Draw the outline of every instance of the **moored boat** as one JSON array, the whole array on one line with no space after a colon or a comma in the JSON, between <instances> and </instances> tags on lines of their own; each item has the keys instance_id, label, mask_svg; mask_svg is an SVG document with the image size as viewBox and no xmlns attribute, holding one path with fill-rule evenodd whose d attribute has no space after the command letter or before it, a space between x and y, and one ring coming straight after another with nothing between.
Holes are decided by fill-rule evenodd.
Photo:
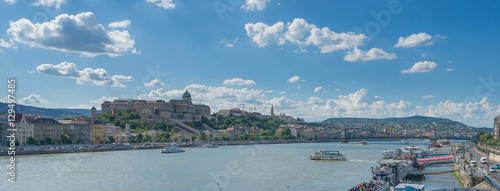
<instances>
[{"instance_id":1,"label":"moored boat","mask_svg":"<svg viewBox=\"0 0 500 191\"><path fill-rule=\"evenodd\" d=\"M204 148L218 148L218 145L215 143L208 143L201 146Z\"/></svg>"},{"instance_id":2,"label":"moored boat","mask_svg":"<svg viewBox=\"0 0 500 191\"><path fill-rule=\"evenodd\" d=\"M168 146L160 150L160 153L174 153L185 152L185 150L180 148L177 146Z\"/></svg>"},{"instance_id":3,"label":"moored boat","mask_svg":"<svg viewBox=\"0 0 500 191\"><path fill-rule=\"evenodd\" d=\"M360 144L361 145L368 145L368 143L365 139L365 141L361 141Z\"/></svg>"},{"instance_id":4,"label":"moored boat","mask_svg":"<svg viewBox=\"0 0 500 191\"><path fill-rule=\"evenodd\" d=\"M333 160L344 161L347 159L338 151L325 150L325 151L322 150L319 152L312 153L314 154L308 158L311 160Z\"/></svg>"}]
</instances>

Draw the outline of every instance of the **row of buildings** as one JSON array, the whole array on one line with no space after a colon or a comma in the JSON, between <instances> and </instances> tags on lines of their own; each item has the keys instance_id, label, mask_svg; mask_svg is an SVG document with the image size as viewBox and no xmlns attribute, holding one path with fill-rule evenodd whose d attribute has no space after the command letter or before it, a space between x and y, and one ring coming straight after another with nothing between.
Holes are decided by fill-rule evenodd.
<instances>
[{"instance_id":1,"label":"row of buildings","mask_svg":"<svg viewBox=\"0 0 500 191\"><path fill-rule=\"evenodd\" d=\"M102 144L108 141L109 137L113 137L116 142L128 142L128 138L130 137L130 128L128 125L125 129L125 134L122 134L120 127L116 127L111 123L93 118L76 118L69 120L59 120L49 117L30 115L18 113L15 117L15 121L13 121L13 127L10 127L9 122L6 118L0 118L0 143L4 145L9 141L6 137L12 133L15 133L16 140L22 145L28 144L28 140L30 137L34 139L37 144L43 142L48 138L55 143L61 142L61 135L66 134L73 140L79 140L83 143L98 144ZM11 129L16 129L16 131L8 131L9 127ZM95 113L95 107L91 109Z\"/></svg>"}]
</instances>

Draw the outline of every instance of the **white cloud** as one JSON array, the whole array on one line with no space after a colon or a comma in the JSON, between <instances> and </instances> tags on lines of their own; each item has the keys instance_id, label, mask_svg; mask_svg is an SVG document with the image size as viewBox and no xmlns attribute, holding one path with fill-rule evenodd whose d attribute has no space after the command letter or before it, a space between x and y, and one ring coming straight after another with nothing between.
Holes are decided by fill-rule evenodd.
<instances>
[{"instance_id":1,"label":"white cloud","mask_svg":"<svg viewBox=\"0 0 500 191\"><path fill-rule=\"evenodd\" d=\"M27 105L32 105L47 104L48 102L48 101L40 97L42 96L35 94L31 94L27 97L23 98L18 101L20 104Z\"/></svg>"},{"instance_id":2,"label":"white cloud","mask_svg":"<svg viewBox=\"0 0 500 191\"><path fill-rule=\"evenodd\" d=\"M232 40L222 39L220 43L221 44L223 44L227 47L233 48L236 44L239 39L238 38L237 36L235 39L231 41Z\"/></svg>"},{"instance_id":3,"label":"white cloud","mask_svg":"<svg viewBox=\"0 0 500 191\"><path fill-rule=\"evenodd\" d=\"M7 31L9 35L13 37L12 40L25 44L31 47L35 47L56 50L64 52L75 52L83 55L92 57L98 55L118 56L127 53L138 54L134 46L135 42L131 37L128 31L110 30L106 30L101 24L97 23L95 16L92 12L85 12L77 15L70 15L64 14L57 16L49 22L39 23L33 23L29 20L24 18L10 23L10 27Z\"/></svg>"},{"instance_id":4,"label":"white cloud","mask_svg":"<svg viewBox=\"0 0 500 191\"><path fill-rule=\"evenodd\" d=\"M146 88L147 87L154 87L166 85L157 79L155 79L147 83L145 83Z\"/></svg>"},{"instance_id":5,"label":"white cloud","mask_svg":"<svg viewBox=\"0 0 500 191\"><path fill-rule=\"evenodd\" d=\"M245 0L245 3L240 7L248 11L261 10L262 10L266 7L266 3L268 3L271 1L269 0Z\"/></svg>"},{"instance_id":6,"label":"white cloud","mask_svg":"<svg viewBox=\"0 0 500 191\"><path fill-rule=\"evenodd\" d=\"M324 100L318 97L313 97L315 96L309 98L307 103L310 104L316 105L323 104L324 102Z\"/></svg>"},{"instance_id":7,"label":"white cloud","mask_svg":"<svg viewBox=\"0 0 500 191\"><path fill-rule=\"evenodd\" d=\"M146 2L155 4L156 5L159 7L166 9L174 9L176 5L173 2L173 0L146 0Z\"/></svg>"},{"instance_id":8,"label":"white cloud","mask_svg":"<svg viewBox=\"0 0 500 191\"><path fill-rule=\"evenodd\" d=\"M231 79L225 80L224 81L222 85L248 85L253 86L251 85L256 85L256 82L252 80L245 80L241 78L235 78Z\"/></svg>"},{"instance_id":9,"label":"white cloud","mask_svg":"<svg viewBox=\"0 0 500 191\"><path fill-rule=\"evenodd\" d=\"M319 86L321 87L316 87L314 90L315 93L319 93L319 92L323 93L326 92L323 87Z\"/></svg>"},{"instance_id":10,"label":"white cloud","mask_svg":"<svg viewBox=\"0 0 500 191\"><path fill-rule=\"evenodd\" d=\"M421 46L425 44L427 46L434 44L433 43L431 40L432 38L433 37L425 33L419 33L417 34L413 34L405 38L406 37L399 37L399 39L398 43L393 46L396 47L414 47Z\"/></svg>"},{"instance_id":11,"label":"white cloud","mask_svg":"<svg viewBox=\"0 0 500 191\"><path fill-rule=\"evenodd\" d=\"M433 70L438 65L434 62L426 61L421 61L416 63L409 69L400 71L402 74L413 73L429 72Z\"/></svg>"},{"instance_id":12,"label":"white cloud","mask_svg":"<svg viewBox=\"0 0 500 191\"><path fill-rule=\"evenodd\" d=\"M5 0L6 3L11 5L17 2L15 1L17 0Z\"/></svg>"},{"instance_id":13,"label":"white cloud","mask_svg":"<svg viewBox=\"0 0 500 191\"><path fill-rule=\"evenodd\" d=\"M286 94L286 91L280 91L282 92L278 92L281 94Z\"/></svg>"},{"instance_id":14,"label":"white cloud","mask_svg":"<svg viewBox=\"0 0 500 191\"><path fill-rule=\"evenodd\" d=\"M362 51L361 49L355 48L353 50L348 52L348 54L344 56L344 60L347 61L351 62L368 61L372 60L381 59L391 60L397 58L397 56L393 53L388 53L382 50L383 49L373 48L368 51Z\"/></svg>"},{"instance_id":15,"label":"white cloud","mask_svg":"<svg viewBox=\"0 0 500 191\"><path fill-rule=\"evenodd\" d=\"M65 0L36 0L38 1L32 4L35 6L42 6L53 7L53 6L58 9L59 9L61 4L65 4L66 3Z\"/></svg>"},{"instance_id":16,"label":"white cloud","mask_svg":"<svg viewBox=\"0 0 500 191\"><path fill-rule=\"evenodd\" d=\"M285 39L289 40L290 42L295 43L301 45L305 45L305 42L303 42L303 39L305 35L309 33L312 29L316 28L317 27L313 24L309 24L308 22L301 18L295 18L292 23L287 23L288 29L285 34Z\"/></svg>"},{"instance_id":17,"label":"white cloud","mask_svg":"<svg viewBox=\"0 0 500 191\"><path fill-rule=\"evenodd\" d=\"M260 47L264 47L270 44L276 44L281 45L285 43L285 39L282 36L282 31L284 27L284 23L282 22L275 23L274 25L270 26L261 22L259 22L254 24L252 23L246 23L245 27L248 37L252 38L253 41Z\"/></svg>"},{"instance_id":18,"label":"white cloud","mask_svg":"<svg viewBox=\"0 0 500 191\"><path fill-rule=\"evenodd\" d=\"M431 99L435 97L432 95L425 95L420 97L423 99Z\"/></svg>"},{"instance_id":19,"label":"white cloud","mask_svg":"<svg viewBox=\"0 0 500 191\"><path fill-rule=\"evenodd\" d=\"M120 99L117 97L110 97L102 96L101 98L95 99L91 99L90 103L92 104L96 104L100 106L100 103L101 105L104 101L108 101L113 102L115 100Z\"/></svg>"},{"instance_id":20,"label":"white cloud","mask_svg":"<svg viewBox=\"0 0 500 191\"><path fill-rule=\"evenodd\" d=\"M452 68L446 68L445 71L450 72L455 70Z\"/></svg>"},{"instance_id":21,"label":"white cloud","mask_svg":"<svg viewBox=\"0 0 500 191\"><path fill-rule=\"evenodd\" d=\"M128 27L131 23L131 21L129 20L124 20L117 22L113 22L109 24L108 25L109 28L124 28Z\"/></svg>"},{"instance_id":22,"label":"white cloud","mask_svg":"<svg viewBox=\"0 0 500 191\"><path fill-rule=\"evenodd\" d=\"M292 77L287 80L287 82L291 83L295 83L301 81L306 81L302 79L297 75L296 75Z\"/></svg>"},{"instance_id":23,"label":"white cloud","mask_svg":"<svg viewBox=\"0 0 500 191\"><path fill-rule=\"evenodd\" d=\"M17 48L15 47L14 47L14 43L13 40L9 40L11 41L9 42L4 41L6 40L0 39L0 47L8 48Z\"/></svg>"},{"instance_id":24,"label":"white cloud","mask_svg":"<svg viewBox=\"0 0 500 191\"><path fill-rule=\"evenodd\" d=\"M283 22L277 22L272 26L259 22L254 24L250 23L246 24L245 27L248 36L260 47L264 47L270 44L284 45L287 40L300 46L306 46L313 45L318 47L321 51L321 53L329 53L337 50L354 48L363 44L366 37L364 34L356 34L352 32L342 33L337 33L326 27L320 29L316 27L316 25L307 23L304 19L297 18L291 23L287 23L286 30L287 31L283 32L285 28Z\"/></svg>"},{"instance_id":25,"label":"white cloud","mask_svg":"<svg viewBox=\"0 0 500 191\"><path fill-rule=\"evenodd\" d=\"M103 86L122 87L126 87L119 82L123 81L133 81L134 79L130 76L119 75L109 76L106 70L101 68L94 69L90 68L86 68L83 70L79 70L76 68L76 64L73 63L63 62L57 65L47 64L43 64L36 67L37 71L44 74L63 77L75 79L78 84L91 84Z\"/></svg>"}]
</instances>

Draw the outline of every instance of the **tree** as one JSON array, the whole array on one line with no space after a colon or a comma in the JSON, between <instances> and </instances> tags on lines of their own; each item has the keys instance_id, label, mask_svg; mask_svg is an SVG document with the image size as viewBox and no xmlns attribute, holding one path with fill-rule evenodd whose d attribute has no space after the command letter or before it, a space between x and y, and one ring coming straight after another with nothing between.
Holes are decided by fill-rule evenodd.
<instances>
[{"instance_id":1,"label":"tree","mask_svg":"<svg viewBox=\"0 0 500 191\"><path fill-rule=\"evenodd\" d=\"M195 122L191 120L190 120L186 122L186 126L187 125L191 127L194 127L195 126Z\"/></svg>"},{"instance_id":2,"label":"tree","mask_svg":"<svg viewBox=\"0 0 500 191\"><path fill-rule=\"evenodd\" d=\"M62 134L61 137L61 142L64 144L71 144L73 142L70 137L66 134Z\"/></svg>"},{"instance_id":3,"label":"tree","mask_svg":"<svg viewBox=\"0 0 500 191\"><path fill-rule=\"evenodd\" d=\"M183 119L184 117L184 113L179 113L178 115L180 119Z\"/></svg>"},{"instance_id":4,"label":"tree","mask_svg":"<svg viewBox=\"0 0 500 191\"><path fill-rule=\"evenodd\" d=\"M81 144L85 142L81 139L82 138L78 136L75 140L76 145L77 144Z\"/></svg>"},{"instance_id":5,"label":"tree","mask_svg":"<svg viewBox=\"0 0 500 191\"><path fill-rule=\"evenodd\" d=\"M45 143L49 145L53 144L53 140L51 138L47 137L45 139Z\"/></svg>"},{"instance_id":6,"label":"tree","mask_svg":"<svg viewBox=\"0 0 500 191\"><path fill-rule=\"evenodd\" d=\"M45 141L44 140L40 140L40 145L45 145Z\"/></svg>"},{"instance_id":7,"label":"tree","mask_svg":"<svg viewBox=\"0 0 500 191\"><path fill-rule=\"evenodd\" d=\"M202 141L206 141L207 137L205 133L206 132L201 131L200 134L200 138Z\"/></svg>"},{"instance_id":8,"label":"tree","mask_svg":"<svg viewBox=\"0 0 500 191\"><path fill-rule=\"evenodd\" d=\"M110 143L114 143L115 141L114 137L112 136L108 136L109 142Z\"/></svg>"},{"instance_id":9,"label":"tree","mask_svg":"<svg viewBox=\"0 0 500 191\"><path fill-rule=\"evenodd\" d=\"M480 141L484 143L485 143L489 142L487 141L493 138L492 134L490 133L484 133L484 134L480 136Z\"/></svg>"},{"instance_id":10,"label":"tree","mask_svg":"<svg viewBox=\"0 0 500 191\"><path fill-rule=\"evenodd\" d=\"M191 142L194 142L196 140L196 136L195 135L191 135Z\"/></svg>"},{"instance_id":11,"label":"tree","mask_svg":"<svg viewBox=\"0 0 500 191\"><path fill-rule=\"evenodd\" d=\"M140 121L140 128L146 130L148 130L148 120L144 118L141 118Z\"/></svg>"},{"instance_id":12,"label":"tree","mask_svg":"<svg viewBox=\"0 0 500 191\"><path fill-rule=\"evenodd\" d=\"M37 143L37 142L33 137L29 137L27 141L27 144L30 145L36 145Z\"/></svg>"}]
</instances>

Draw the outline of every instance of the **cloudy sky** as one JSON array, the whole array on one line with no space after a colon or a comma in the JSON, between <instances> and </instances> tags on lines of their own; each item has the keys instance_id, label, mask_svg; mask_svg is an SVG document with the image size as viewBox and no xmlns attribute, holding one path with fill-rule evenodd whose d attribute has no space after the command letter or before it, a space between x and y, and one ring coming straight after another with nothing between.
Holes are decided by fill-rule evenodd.
<instances>
[{"instance_id":1,"label":"cloudy sky","mask_svg":"<svg viewBox=\"0 0 500 191\"><path fill-rule=\"evenodd\" d=\"M17 79L16 95L19 103L35 106L54 108L100 108L101 102L118 98L167 99L180 98L186 88L192 93L193 101L211 106L213 112L223 109L245 106L245 110L269 114L271 105L275 105L275 112L304 118L308 121L321 121L330 117L405 117L413 114L448 118L479 127L493 127L493 117L500 114L500 66L497 56L500 49L500 1L462 2L452 4L448 1L354 1L250 0L154 0L132 1L18 0L0 0L0 76L5 80L12 77Z\"/></svg>"}]
</instances>

